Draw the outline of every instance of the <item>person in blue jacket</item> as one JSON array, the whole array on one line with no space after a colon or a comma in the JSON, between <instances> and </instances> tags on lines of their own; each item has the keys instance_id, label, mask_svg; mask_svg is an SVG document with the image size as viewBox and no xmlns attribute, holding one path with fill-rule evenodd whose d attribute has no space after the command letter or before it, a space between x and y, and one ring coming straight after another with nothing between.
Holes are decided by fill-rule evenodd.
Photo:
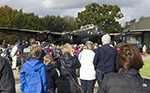
<instances>
[{"instance_id":1,"label":"person in blue jacket","mask_svg":"<svg viewBox=\"0 0 150 93\"><path fill-rule=\"evenodd\" d=\"M47 93L47 88L46 75L46 71L45 66L42 62L41 63L38 59L41 54L42 50L40 46L36 44L32 45L30 53L31 57L30 59L29 57L28 61L27 59L23 66L20 73L21 88L19 89L24 93Z\"/></svg>"}]
</instances>

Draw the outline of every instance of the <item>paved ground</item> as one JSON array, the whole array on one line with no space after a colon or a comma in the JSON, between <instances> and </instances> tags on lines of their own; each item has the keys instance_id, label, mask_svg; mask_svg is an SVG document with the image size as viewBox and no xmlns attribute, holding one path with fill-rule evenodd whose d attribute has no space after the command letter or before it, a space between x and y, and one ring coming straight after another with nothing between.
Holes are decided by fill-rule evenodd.
<instances>
[{"instance_id":1,"label":"paved ground","mask_svg":"<svg viewBox=\"0 0 150 93\"><path fill-rule=\"evenodd\" d=\"M142 56L143 60L150 60L150 55L145 55L147 56Z\"/></svg>"},{"instance_id":2,"label":"paved ground","mask_svg":"<svg viewBox=\"0 0 150 93\"><path fill-rule=\"evenodd\" d=\"M16 88L17 93L21 93L20 89L19 91L20 85L20 79L19 72L16 71L18 70L13 70L14 76L15 76ZM143 60L150 60L150 55L146 55L148 56L142 56ZM96 83L94 91L96 92L94 93L96 93L97 89L97 83ZM150 79L150 77L145 77L148 78Z\"/></svg>"},{"instance_id":3,"label":"paved ground","mask_svg":"<svg viewBox=\"0 0 150 93\"><path fill-rule=\"evenodd\" d=\"M13 70L14 75L15 79L16 87L16 93L23 93L19 90L20 86L20 76L18 72L16 71L18 70ZM93 93L96 93L97 89L98 89L97 84L97 82L96 82L94 90L95 92Z\"/></svg>"},{"instance_id":4,"label":"paved ground","mask_svg":"<svg viewBox=\"0 0 150 93\"><path fill-rule=\"evenodd\" d=\"M13 70L14 75L15 79L16 91L16 93L23 93L19 90L20 86L20 76L18 71L17 70Z\"/></svg>"}]
</instances>

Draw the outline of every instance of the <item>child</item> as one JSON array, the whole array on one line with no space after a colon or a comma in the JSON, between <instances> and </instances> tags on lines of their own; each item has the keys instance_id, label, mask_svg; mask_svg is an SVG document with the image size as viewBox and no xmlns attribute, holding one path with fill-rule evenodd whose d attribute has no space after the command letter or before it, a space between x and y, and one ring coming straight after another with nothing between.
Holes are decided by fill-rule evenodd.
<instances>
[{"instance_id":1,"label":"child","mask_svg":"<svg viewBox=\"0 0 150 93\"><path fill-rule=\"evenodd\" d=\"M45 65L37 59L40 57L40 56L42 52L42 50L40 46L36 44L35 44L31 46L30 53L31 57L28 59L26 61L23 65L23 66L20 73L21 88L19 89L23 92L21 93L47 93L47 87L46 76Z\"/></svg>"},{"instance_id":2,"label":"child","mask_svg":"<svg viewBox=\"0 0 150 93\"><path fill-rule=\"evenodd\" d=\"M50 54L48 54L44 56L44 63L46 66L46 73L47 83L48 93L55 93L56 85L58 77L58 74L55 69L51 63L52 63L52 55Z\"/></svg>"}]
</instances>

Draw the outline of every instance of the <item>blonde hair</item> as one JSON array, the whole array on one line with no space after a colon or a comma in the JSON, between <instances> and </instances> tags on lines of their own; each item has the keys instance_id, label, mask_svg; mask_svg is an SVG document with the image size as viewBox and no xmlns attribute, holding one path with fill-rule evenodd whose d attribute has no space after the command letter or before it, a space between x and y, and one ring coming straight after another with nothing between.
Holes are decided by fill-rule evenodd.
<instances>
[{"instance_id":1,"label":"blonde hair","mask_svg":"<svg viewBox=\"0 0 150 93\"><path fill-rule=\"evenodd\" d=\"M72 46L68 43L67 43L63 46L62 51L62 53L65 54L69 54L73 56L73 50Z\"/></svg>"},{"instance_id":2,"label":"blonde hair","mask_svg":"<svg viewBox=\"0 0 150 93\"><path fill-rule=\"evenodd\" d=\"M31 56L38 59L40 56L42 52L42 50L40 46L36 44L33 44L31 47L30 54Z\"/></svg>"},{"instance_id":3,"label":"blonde hair","mask_svg":"<svg viewBox=\"0 0 150 93\"><path fill-rule=\"evenodd\" d=\"M93 50L94 50L94 45L92 41L86 41L85 45L86 49Z\"/></svg>"},{"instance_id":4,"label":"blonde hair","mask_svg":"<svg viewBox=\"0 0 150 93\"><path fill-rule=\"evenodd\" d=\"M45 65L46 63L46 65L52 62L52 55L50 54L48 54L44 56L44 61L43 61Z\"/></svg>"}]
</instances>

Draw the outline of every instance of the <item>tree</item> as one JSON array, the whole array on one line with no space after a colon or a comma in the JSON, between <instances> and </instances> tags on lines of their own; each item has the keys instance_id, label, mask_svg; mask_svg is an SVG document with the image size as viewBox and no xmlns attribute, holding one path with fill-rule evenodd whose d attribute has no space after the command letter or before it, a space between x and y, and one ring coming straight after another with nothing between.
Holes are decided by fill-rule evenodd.
<instances>
[{"instance_id":1,"label":"tree","mask_svg":"<svg viewBox=\"0 0 150 93\"><path fill-rule=\"evenodd\" d=\"M58 32L67 31L71 31L77 29L79 27L75 19L71 17L67 16L69 17L63 17L63 18L59 16L47 16L40 18L38 16L33 13L23 13L23 10L21 9L19 10L13 9L8 6L4 6L0 7L0 27L5 27L19 29L23 29L40 30L48 30Z\"/></svg>"},{"instance_id":2,"label":"tree","mask_svg":"<svg viewBox=\"0 0 150 93\"><path fill-rule=\"evenodd\" d=\"M42 20L44 24L45 30L49 30L55 32L61 32L65 30L67 29L65 29L67 25L67 22L63 19L65 18L61 18L60 16L47 16L42 19Z\"/></svg>"},{"instance_id":3,"label":"tree","mask_svg":"<svg viewBox=\"0 0 150 93\"><path fill-rule=\"evenodd\" d=\"M65 16L64 19L65 21L66 19L67 25L65 29L66 30L71 31L75 30L79 28L78 24L75 19L76 18L74 18L70 16Z\"/></svg>"},{"instance_id":4,"label":"tree","mask_svg":"<svg viewBox=\"0 0 150 93\"><path fill-rule=\"evenodd\" d=\"M134 19L130 20L130 21L125 23L125 27L123 28L126 28L130 26L135 24L136 23L136 19Z\"/></svg>"},{"instance_id":5,"label":"tree","mask_svg":"<svg viewBox=\"0 0 150 93\"><path fill-rule=\"evenodd\" d=\"M7 6L0 7L0 27L10 27L13 25L11 24L13 17L14 19L14 16L19 12L17 10L13 10L13 9L6 5Z\"/></svg>"},{"instance_id":6,"label":"tree","mask_svg":"<svg viewBox=\"0 0 150 93\"><path fill-rule=\"evenodd\" d=\"M16 28L19 29L23 27L25 25L23 23L24 19L24 15L22 11L22 8L14 17L12 20L11 25L12 28Z\"/></svg>"},{"instance_id":7,"label":"tree","mask_svg":"<svg viewBox=\"0 0 150 93\"><path fill-rule=\"evenodd\" d=\"M90 4L86 6L85 5L85 10L80 12L78 12L78 15L76 19L77 21L80 25L80 26L82 25L91 24L98 25L102 31L109 32L118 30L122 30L122 28L118 21L117 20L123 17L123 15L120 10L120 9L117 5L111 6L113 5L105 5L107 4L100 5L96 3L92 3Z\"/></svg>"},{"instance_id":8,"label":"tree","mask_svg":"<svg viewBox=\"0 0 150 93\"><path fill-rule=\"evenodd\" d=\"M39 27L40 23L40 21L39 17L34 15L34 13L24 13L23 18L23 23L22 21L23 27L21 28L26 29L37 30L42 29L40 25Z\"/></svg>"}]
</instances>

